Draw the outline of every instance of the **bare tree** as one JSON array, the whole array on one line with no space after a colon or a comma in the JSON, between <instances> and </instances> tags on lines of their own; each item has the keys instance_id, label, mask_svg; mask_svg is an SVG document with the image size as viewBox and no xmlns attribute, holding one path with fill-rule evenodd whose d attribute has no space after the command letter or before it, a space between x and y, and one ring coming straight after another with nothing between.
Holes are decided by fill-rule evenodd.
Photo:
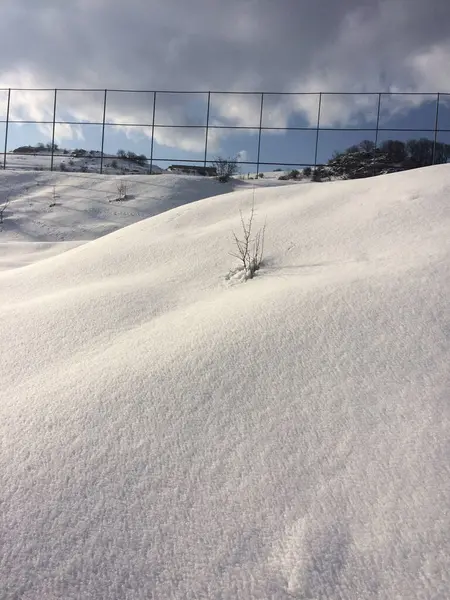
<instances>
[{"instance_id":1,"label":"bare tree","mask_svg":"<svg viewBox=\"0 0 450 600\"><path fill-rule=\"evenodd\" d=\"M263 259L266 223L253 237L253 225L255 210L253 201L249 217L246 223L241 210L240 214L242 229L242 233L241 240L233 231L233 236L236 248L235 252L229 253L240 261L245 275L245 279L252 279L257 271L259 270Z\"/></svg>"},{"instance_id":2,"label":"bare tree","mask_svg":"<svg viewBox=\"0 0 450 600\"><path fill-rule=\"evenodd\" d=\"M238 173L239 169L237 157L227 159L219 156L214 159L212 163L216 170L216 176L219 182L228 182L230 178Z\"/></svg>"},{"instance_id":3,"label":"bare tree","mask_svg":"<svg viewBox=\"0 0 450 600\"><path fill-rule=\"evenodd\" d=\"M4 213L6 209L9 204L9 198L7 198L5 202L0 207L0 224L3 224L4 220Z\"/></svg>"}]
</instances>

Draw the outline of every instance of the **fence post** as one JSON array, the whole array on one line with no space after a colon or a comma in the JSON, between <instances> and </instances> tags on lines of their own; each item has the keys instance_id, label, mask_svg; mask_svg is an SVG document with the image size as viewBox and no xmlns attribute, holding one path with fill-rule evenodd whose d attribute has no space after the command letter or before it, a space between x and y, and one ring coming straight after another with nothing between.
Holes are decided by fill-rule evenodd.
<instances>
[{"instance_id":1,"label":"fence post","mask_svg":"<svg viewBox=\"0 0 450 600\"><path fill-rule=\"evenodd\" d=\"M204 167L206 167L207 160L208 140L209 129L210 107L211 93L209 90L208 95L207 108L206 127L205 142L204 163Z\"/></svg>"},{"instance_id":2,"label":"fence post","mask_svg":"<svg viewBox=\"0 0 450 600\"><path fill-rule=\"evenodd\" d=\"M378 96L377 118L376 123L376 134L375 143L375 147L376 149L378 145L379 127L380 115L381 105L381 101L382 93L379 93Z\"/></svg>"},{"instance_id":3,"label":"fence post","mask_svg":"<svg viewBox=\"0 0 450 600\"><path fill-rule=\"evenodd\" d=\"M436 154L437 140L438 129L439 123L439 111L440 97L440 93L437 94L436 114L435 119L434 138L433 151L432 162L433 166L435 163Z\"/></svg>"},{"instance_id":4,"label":"fence post","mask_svg":"<svg viewBox=\"0 0 450 600\"><path fill-rule=\"evenodd\" d=\"M261 93L260 115L259 126L258 144L257 157L257 162L256 177L257 179L259 174L260 158L261 136L262 132L263 115L264 97L264 93Z\"/></svg>"},{"instance_id":5,"label":"fence post","mask_svg":"<svg viewBox=\"0 0 450 600\"><path fill-rule=\"evenodd\" d=\"M377 116L376 123L375 144L374 150L374 154L373 159L374 157L373 168L373 175L377 174L376 173L376 168L375 161L377 154L378 145L379 129L380 116L381 106L381 98L382 94L380 93L379 92L378 97Z\"/></svg>"},{"instance_id":6,"label":"fence post","mask_svg":"<svg viewBox=\"0 0 450 600\"><path fill-rule=\"evenodd\" d=\"M152 126L151 146L150 163L150 174L152 174L153 160L154 138L155 122L156 100L157 93L158 92L154 91L153 104Z\"/></svg>"},{"instance_id":7,"label":"fence post","mask_svg":"<svg viewBox=\"0 0 450 600\"><path fill-rule=\"evenodd\" d=\"M55 89L54 96L54 104L53 115L52 132L51 153L51 162L50 171L53 171L54 161L54 153L55 131L56 117L57 95L57 89Z\"/></svg>"},{"instance_id":8,"label":"fence post","mask_svg":"<svg viewBox=\"0 0 450 600\"><path fill-rule=\"evenodd\" d=\"M6 117L5 132L4 149L3 168L5 171L6 167L7 145L8 141L9 118L10 110L11 89L8 89L7 110Z\"/></svg>"},{"instance_id":9,"label":"fence post","mask_svg":"<svg viewBox=\"0 0 450 600\"><path fill-rule=\"evenodd\" d=\"M105 128L106 116L107 94L107 89L105 89L104 94L103 114L102 125L102 130L101 151L100 173L101 175L103 172L104 150Z\"/></svg>"},{"instance_id":10,"label":"fence post","mask_svg":"<svg viewBox=\"0 0 450 600\"><path fill-rule=\"evenodd\" d=\"M322 97L322 93L323 92L319 93L318 114L317 122L316 135L315 153L314 162L314 167L317 167L318 145L319 139L320 123L321 113Z\"/></svg>"}]
</instances>

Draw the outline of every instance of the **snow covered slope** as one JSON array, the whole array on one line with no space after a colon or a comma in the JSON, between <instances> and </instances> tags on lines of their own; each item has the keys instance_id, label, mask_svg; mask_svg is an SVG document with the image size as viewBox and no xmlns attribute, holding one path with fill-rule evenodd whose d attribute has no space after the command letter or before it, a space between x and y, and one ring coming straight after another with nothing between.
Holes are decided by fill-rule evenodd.
<instances>
[{"instance_id":1,"label":"snow covered slope","mask_svg":"<svg viewBox=\"0 0 450 600\"><path fill-rule=\"evenodd\" d=\"M256 226L267 217L266 263L255 280L233 286L224 278L232 265L230 231L239 227L239 207L248 212L254 193L248 189L178 207L37 263L0 272L0 348L3 369L0 396L1 597L7 599L250 599L447 599L450 591L449 341L450 245L450 169L444 166L359 181L255 189Z\"/></svg>"},{"instance_id":2,"label":"snow covered slope","mask_svg":"<svg viewBox=\"0 0 450 600\"><path fill-rule=\"evenodd\" d=\"M116 156L104 154L102 163L100 152L92 151L86 152L86 156L77 156L66 149L67 154L63 155L59 149L53 158L53 168L55 171L76 172L99 173L102 164L103 174L148 174L150 168L149 164L141 165L126 159L121 159ZM8 153L6 157L6 169L23 170L49 171L51 168L51 152L47 150L39 151L36 148L36 152L23 154ZM151 169L153 174L159 174L165 170L157 165L153 164ZM0 164L3 165L4 161L4 154L0 152Z\"/></svg>"},{"instance_id":3,"label":"snow covered slope","mask_svg":"<svg viewBox=\"0 0 450 600\"><path fill-rule=\"evenodd\" d=\"M200 199L230 192L237 185L245 185L239 182L221 184L213 179L168 174L148 176L102 176L90 174L47 173L0 171L0 209L5 202L10 201L4 212L4 222L0 226L0 270L14 266L22 266L94 239L145 218ZM125 184L127 196L125 200L119 200L118 185L121 181Z\"/></svg>"}]
</instances>

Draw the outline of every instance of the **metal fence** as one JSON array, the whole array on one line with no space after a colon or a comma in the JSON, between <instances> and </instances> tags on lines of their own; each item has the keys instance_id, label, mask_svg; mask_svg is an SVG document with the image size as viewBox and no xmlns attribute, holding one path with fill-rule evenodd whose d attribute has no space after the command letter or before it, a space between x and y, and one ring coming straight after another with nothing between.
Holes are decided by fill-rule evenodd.
<instances>
[{"instance_id":1,"label":"metal fence","mask_svg":"<svg viewBox=\"0 0 450 600\"><path fill-rule=\"evenodd\" d=\"M183 163L202 164L206 166L213 162L208 156L208 145L212 130L239 130L256 132L257 138L256 160L242 161L238 164L256 167L256 173L262 167L270 165L284 167L309 166L314 167L322 164L318 159L319 137L322 131L372 133L376 146L379 142L381 133L401 132L426 134L433 142L433 165L434 163L439 134L450 134L450 116L447 124L439 122L441 111L450 105L450 93L389 93L383 92L367 93L333 92L319 93L251 92L229 92L165 91L97 89L35 89L13 88L0 90L6 97L6 112L0 123L4 124L4 138L3 169L7 169L7 157L13 153L8 150L8 140L11 124L48 125L51 129L50 169L54 171L55 157L67 155L59 153L55 147L56 129L59 125L75 126L86 125L96 125L101 127L101 142L99 156L100 161L99 172L103 174L106 158L112 155L105 153L105 133L110 127L119 128L139 127L148 129L149 146L150 155L145 159L150 173L156 163L180 162L177 158L158 156L155 150L155 134L158 130L170 128L183 129L204 129L204 148L202 160L194 159L183 159ZM314 160L306 162L264 162L261 158L261 140L263 133L271 131L308 131L314 133L313 152ZM279 127L266 125L263 118L266 104L273 97L302 99L308 102L314 98L317 102L317 112L313 125ZM338 97L370 97L374 108L373 120L363 126L349 126L342 127L330 125L323 116L324 100ZM384 98L400 100L410 102L412 110L418 110L422 104L435 103L432 127L385 127L380 120ZM204 121L195 124L184 123L160 123L156 118L156 106L163 106L168 94L195 95L203 97L205 106ZM255 118L256 124L242 124L237 125L213 122L211 118L211 104L214 96L222 95L257 98L257 106ZM110 94L148 94L152 99L150 122L110 122L107 118L107 108ZM60 94L65 92L76 93L102 94L102 120L66 120L58 118L58 101ZM52 96L51 118L43 120L15 119L12 112L12 96L14 92L30 93L44 92Z\"/></svg>"}]
</instances>

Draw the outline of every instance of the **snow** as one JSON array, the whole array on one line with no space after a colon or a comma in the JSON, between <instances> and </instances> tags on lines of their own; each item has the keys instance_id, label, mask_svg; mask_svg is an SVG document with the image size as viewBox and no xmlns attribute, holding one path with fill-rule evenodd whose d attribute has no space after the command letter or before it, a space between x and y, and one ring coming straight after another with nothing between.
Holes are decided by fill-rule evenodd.
<instances>
[{"instance_id":1,"label":"snow","mask_svg":"<svg viewBox=\"0 0 450 600\"><path fill-rule=\"evenodd\" d=\"M2 509L0 567L1 598L50 599L249 599L448 598L450 585L449 369L450 215L450 169L446 165L352 182L252 187L244 184L229 194L206 197L215 182L180 176L156 176L136 180L133 200L98 209L100 193L114 186L113 176L85 186L79 214L67 197L40 223L21 195L37 174L1 174L5 186L17 193L13 211L6 215L0 252L9 254L0 277L0 348L3 368L0 395L0 496ZM231 257L231 230L239 231L239 208L247 215L254 200L257 228L267 219L265 264L253 281L232 285L225 276L237 265ZM73 175L47 174L62 187ZM24 259L23 244L44 246Z\"/></svg>"},{"instance_id":2,"label":"snow","mask_svg":"<svg viewBox=\"0 0 450 600\"><path fill-rule=\"evenodd\" d=\"M240 182L221 184L213 179L201 177L183 177L167 174L148 176L103 176L91 174L47 172L43 173L12 171L0 172L0 209L4 202L9 201L4 213L4 223L0 225L0 269L21 266L74 247L83 242L95 239L125 226L173 208L205 198L232 191ZM118 185L121 181L126 185L127 199L119 201Z\"/></svg>"},{"instance_id":3,"label":"snow","mask_svg":"<svg viewBox=\"0 0 450 600\"><path fill-rule=\"evenodd\" d=\"M105 174L149 174L150 165L140 165L125 159L121 159L114 155L104 154L103 163L101 159L101 152L95 151L88 151L85 156L74 156L71 151L65 149L66 155L61 149L54 153L53 170L58 171L62 169L67 172L81 172L82 170L89 173L99 173L101 165ZM51 169L51 152L47 150L37 150L33 153L20 154L12 152L8 153L6 157L6 168L14 170L25 170L46 171ZM157 165L152 164L152 174L158 174L164 170ZM0 163L3 167L4 161L4 154L0 152Z\"/></svg>"}]
</instances>

